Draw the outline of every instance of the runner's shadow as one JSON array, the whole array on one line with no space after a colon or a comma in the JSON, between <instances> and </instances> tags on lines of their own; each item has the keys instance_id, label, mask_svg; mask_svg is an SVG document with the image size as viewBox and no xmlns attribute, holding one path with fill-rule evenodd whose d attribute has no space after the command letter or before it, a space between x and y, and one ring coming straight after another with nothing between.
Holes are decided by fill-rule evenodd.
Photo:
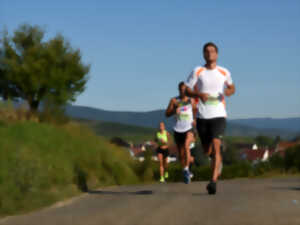
<instances>
[{"instance_id":1,"label":"runner's shadow","mask_svg":"<svg viewBox=\"0 0 300 225\"><path fill-rule=\"evenodd\" d=\"M271 187L271 189L278 190L289 190L300 191L300 187Z\"/></svg>"},{"instance_id":2,"label":"runner's shadow","mask_svg":"<svg viewBox=\"0 0 300 225\"><path fill-rule=\"evenodd\" d=\"M133 192L125 191L104 191L96 190L92 190L87 192L90 194L94 194L107 195L152 195L154 192L150 190L145 190Z\"/></svg>"},{"instance_id":3,"label":"runner's shadow","mask_svg":"<svg viewBox=\"0 0 300 225\"><path fill-rule=\"evenodd\" d=\"M208 196L208 194L206 193L192 193L192 196Z\"/></svg>"}]
</instances>

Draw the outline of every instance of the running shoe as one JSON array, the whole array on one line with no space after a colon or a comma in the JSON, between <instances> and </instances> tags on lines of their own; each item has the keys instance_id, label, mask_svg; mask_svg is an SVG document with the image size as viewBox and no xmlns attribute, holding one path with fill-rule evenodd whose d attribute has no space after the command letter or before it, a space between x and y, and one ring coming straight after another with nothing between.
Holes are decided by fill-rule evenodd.
<instances>
[{"instance_id":1,"label":"running shoe","mask_svg":"<svg viewBox=\"0 0 300 225\"><path fill-rule=\"evenodd\" d=\"M208 194L212 195L216 194L216 182L211 181L207 186L207 188Z\"/></svg>"},{"instance_id":2,"label":"running shoe","mask_svg":"<svg viewBox=\"0 0 300 225\"><path fill-rule=\"evenodd\" d=\"M168 172L165 172L164 177L165 179L169 178L169 176Z\"/></svg>"},{"instance_id":3,"label":"running shoe","mask_svg":"<svg viewBox=\"0 0 300 225\"><path fill-rule=\"evenodd\" d=\"M165 182L165 178L162 176L161 175L160 182L160 183L164 183Z\"/></svg>"},{"instance_id":4,"label":"running shoe","mask_svg":"<svg viewBox=\"0 0 300 225\"><path fill-rule=\"evenodd\" d=\"M190 176L190 172L187 170L183 170L184 183L187 184L189 184L191 180Z\"/></svg>"}]
</instances>

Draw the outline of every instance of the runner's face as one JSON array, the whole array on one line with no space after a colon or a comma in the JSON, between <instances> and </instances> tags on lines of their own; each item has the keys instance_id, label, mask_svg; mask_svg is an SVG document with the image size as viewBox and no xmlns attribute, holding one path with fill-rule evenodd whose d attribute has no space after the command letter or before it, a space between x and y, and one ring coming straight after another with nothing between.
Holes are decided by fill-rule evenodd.
<instances>
[{"instance_id":1,"label":"runner's face","mask_svg":"<svg viewBox=\"0 0 300 225\"><path fill-rule=\"evenodd\" d=\"M181 87L180 85L179 92L181 96L185 96L186 88L185 84L184 86L183 84Z\"/></svg>"},{"instance_id":2,"label":"runner's face","mask_svg":"<svg viewBox=\"0 0 300 225\"><path fill-rule=\"evenodd\" d=\"M216 62L218 58L218 54L214 46L210 46L206 47L206 48L204 52L204 57L207 63L208 62Z\"/></svg>"},{"instance_id":3,"label":"runner's face","mask_svg":"<svg viewBox=\"0 0 300 225\"><path fill-rule=\"evenodd\" d=\"M160 123L160 129L161 131L165 130L165 128L164 123Z\"/></svg>"}]
</instances>

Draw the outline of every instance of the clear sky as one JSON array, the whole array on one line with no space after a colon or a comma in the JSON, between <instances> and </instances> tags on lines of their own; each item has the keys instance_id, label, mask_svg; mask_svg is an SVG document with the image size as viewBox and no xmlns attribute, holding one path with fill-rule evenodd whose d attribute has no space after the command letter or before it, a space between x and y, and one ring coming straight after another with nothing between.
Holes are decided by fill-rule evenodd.
<instances>
[{"instance_id":1,"label":"clear sky","mask_svg":"<svg viewBox=\"0 0 300 225\"><path fill-rule=\"evenodd\" d=\"M170 98L176 95L178 82L184 80L195 66L203 64L202 47L207 41L214 41L219 47L219 65L228 68L231 72L237 90L236 94L227 101L230 118L266 117L289 117L300 116L300 0L238 1L160 0L144 1L139 0L115 1L93 1L89 0L81 1L32 1L0 0L0 28L6 27L11 32L23 23L42 26L46 29L48 38L60 32L70 41L72 46L81 49L84 62L91 64L90 78L86 90L74 104L121 111L146 111L165 108Z\"/></svg>"}]
</instances>

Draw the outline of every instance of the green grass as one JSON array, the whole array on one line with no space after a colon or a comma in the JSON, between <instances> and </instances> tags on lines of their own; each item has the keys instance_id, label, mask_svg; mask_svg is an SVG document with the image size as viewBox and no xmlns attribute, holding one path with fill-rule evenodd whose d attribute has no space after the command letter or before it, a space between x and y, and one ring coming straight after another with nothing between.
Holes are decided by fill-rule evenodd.
<instances>
[{"instance_id":1,"label":"green grass","mask_svg":"<svg viewBox=\"0 0 300 225\"><path fill-rule=\"evenodd\" d=\"M225 136L224 139L224 141L229 143L232 144L237 144L241 143L246 144L253 144L255 143L255 139L254 137L250 137L236 136Z\"/></svg>"},{"instance_id":2,"label":"green grass","mask_svg":"<svg viewBox=\"0 0 300 225\"><path fill-rule=\"evenodd\" d=\"M70 124L60 127L48 124L42 124L28 121L8 123L1 121L0 127L0 215L7 215L27 211L44 206L48 205L58 200L64 199L77 194L90 188L94 188L99 186L129 184L139 183L142 179L137 174L137 165L130 157L127 150L119 148L110 144L103 138L97 136L86 127L75 124ZM139 171L142 178L143 172Z\"/></svg>"},{"instance_id":3,"label":"green grass","mask_svg":"<svg viewBox=\"0 0 300 225\"><path fill-rule=\"evenodd\" d=\"M96 121L86 120L79 120L79 122L88 126L98 135L106 138L109 139L113 137L119 137L129 142L138 143L139 143L153 139L156 132L156 129L152 128L142 127L123 124L111 122Z\"/></svg>"}]
</instances>

